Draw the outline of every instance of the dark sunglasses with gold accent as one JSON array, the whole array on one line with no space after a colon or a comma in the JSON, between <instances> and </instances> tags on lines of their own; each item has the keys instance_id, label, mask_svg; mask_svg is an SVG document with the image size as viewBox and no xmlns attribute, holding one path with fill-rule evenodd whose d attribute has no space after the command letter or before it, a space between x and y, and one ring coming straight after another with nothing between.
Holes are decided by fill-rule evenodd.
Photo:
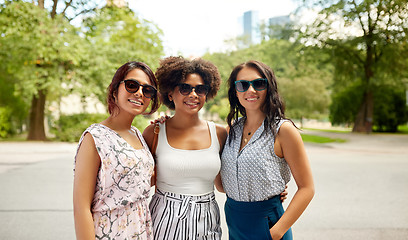
<instances>
[{"instance_id":1,"label":"dark sunglasses with gold accent","mask_svg":"<svg viewBox=\"0 0 408 240\"><path fill-rule=\"evenodd\" d=\"M181 83L177 85L179 88L179 92L183 95L189 95L193 90L194 88L195 93L199 96L205 96L209 93L210 89L211 88L207 85L197 85L194 87L189 84L183 83Z\"/></svg>"},{"instance_id":2,"label":"dark sunglasses with gold accent","mask_svg":"<svg viewBox=\"0 0 408 240\"><path fill-rule=\"evenodd\" d=\"M147 98L153 98L155 97L157 93L157 89L154 87L148 84L140 84L140 82L134 79L127 79L122 81L121 80L121 84L123 81L125 85L125 89L130 93L134 93L138 91L141 86L143 95Z\"/></svg>"},{"instance_id":3,"label":"dark sunglasses with gold accent","mask_svg":"<svg viewBox=\"0 0 408 240\"><path fill-rule=\"evenodd\" d=\"M244 92L248 90L251 84L254 89L254 90L259 91L265 90L267 86L267 79L263 78L259 78L251 81L243 80L239 80L235 81L235 87L238 92Z\"/></svg>"}]
</instances>

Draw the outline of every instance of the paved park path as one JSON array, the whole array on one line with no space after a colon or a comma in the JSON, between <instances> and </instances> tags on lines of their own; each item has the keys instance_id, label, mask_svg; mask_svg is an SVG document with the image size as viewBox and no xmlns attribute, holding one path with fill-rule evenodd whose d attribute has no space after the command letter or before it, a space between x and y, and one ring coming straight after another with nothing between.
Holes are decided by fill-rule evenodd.
<instances>
[{"instance_id":1,"label":"paved park path","mask_svg":"<svg viewBox=\"0 0 408 240\"><path fill-rule=\"evenodd\" d=\"M316 134L347 139L347 143L313 144L306 143L306 147L312 167L316 189L315 197L309 207L293 228L294 240L329 240L349 239L356 240L408 239L408 135L372 134L351 134L312 132ZM17 239L66 240L76 239L73 224L72 203L73 157L75 153L76 144L64 143L20 142L0 142L0 239L11 240ZM296 189L293 178L289 185L289 200ZM217 199L222 210L225 197L221 194L217 194ZM222 217L224 231L226 232L225 222ZM284 203L287 207L288 200ZM227 239L226 233L223 239Z\"/></svg>"}]
</instances>

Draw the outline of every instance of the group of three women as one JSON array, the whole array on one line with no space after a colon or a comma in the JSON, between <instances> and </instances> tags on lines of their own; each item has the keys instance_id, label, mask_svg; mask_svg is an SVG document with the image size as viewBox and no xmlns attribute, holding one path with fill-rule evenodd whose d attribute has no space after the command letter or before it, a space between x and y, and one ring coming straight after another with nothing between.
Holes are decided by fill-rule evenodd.
<instances>
[{"instance_id":1,"label":"group of three women","mask_svg":"<svg viewBox=\"0 0 408 240\"><path fill-rule=\"evenodd\" d=\"M230 109L227 119L228 131L223 127L201 119L198 114L205 102L215 96L220 86L220 76L216 67L210 62L200 59L188 60L181 57L168 57L161 61L155 75L148 66L140 62L128 62L117 70L108 89L108 108L110 115L107 119L86 129L81 137L75 159L74 198L74 214L77 239L221 239L220 213L214 194L214 184L220 192L226 192L225 213L230 239L293 239L290 228L306 208L314 194L312 175L301 137L292 122L285 118L283 103L278 93L276 80L272 70L266 65L257 61L249 61L234 68L228 81ZM159 104L157 89L158 84L163 104L175 112L173 116L161 124L158 132L152 124L144 130L143 135L131 124L135 116L144 113L151 104L150 113L156 111ZM292 173L298 188L285 212L279 197L289 180ZM150 178L154 170L156 165L156 190L149 205ZM156 137L155 162L149 151Z\"/></svg>"}]
</instances>

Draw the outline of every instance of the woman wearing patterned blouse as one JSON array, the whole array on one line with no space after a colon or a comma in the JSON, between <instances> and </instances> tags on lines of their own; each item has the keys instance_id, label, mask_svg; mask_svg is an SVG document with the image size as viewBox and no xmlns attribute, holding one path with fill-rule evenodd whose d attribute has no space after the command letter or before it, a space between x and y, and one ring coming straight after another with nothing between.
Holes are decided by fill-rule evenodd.
<instances>
[{"instance_id":1,"label":"woman wearing patterned blouse","mask_svg":"<svg viewBox=\"0 0 408 240\"><path fill-rule=\"evenodd\" d=\"M108 108L110 115L107 119L98 124L94 124L85 130L80 139L75 159L73 200L74 204L74 213L75 227L77 239L139 239L148 240L152 239L151 219L148 207L148 202L150 187L150 181L154 166L154 160L139 130L131 125L136 115L143 114L151 103L151 108L149 114L157 110L159 104L156 90L157 82L153 72L146 64L139 62L128 62L117 70L108 89Z\"/></svg>"},{"instance_id":2,"label":"woman wearing patterned blouse","mask_svg":"<svg viewBox=\"0 0 408 240\"><path fill-rule=\"evenodd\" d=\"M221 176L223 187L227 195L227 200L225 204L225 211L230 240L255 239L259 240L268 239L282 239L287 240L292 239L291 227L303 212L313 197L314 193L314 186L311 170L301 137L293 123L285 117L283 103L278 93L276 80L272 69L259 61L249 61L234 68L229 78L229 92L230 110L227 120L230 129L222 155ZM290 179L291 172L295 180L298 188L285 212L282 206L279 194L284 191L286 185ZM238 118L238 113L243 116Z\"/></svg>"}]
</instances>

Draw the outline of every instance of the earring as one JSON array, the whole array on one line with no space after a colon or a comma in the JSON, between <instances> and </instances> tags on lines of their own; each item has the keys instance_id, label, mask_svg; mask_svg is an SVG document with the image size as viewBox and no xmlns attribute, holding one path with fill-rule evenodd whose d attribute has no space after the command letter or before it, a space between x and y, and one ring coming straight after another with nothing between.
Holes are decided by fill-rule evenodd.
<instances>
[{"instance_id":1,"label":"earring","mask_svg":"<svg viewBox=\"0 0 408 240\"><path fill-rule=\"evenodd\" d=\"M172 96L170 94L168 97L170 101L173 101Z\"/></svg>"}]
</instances>

